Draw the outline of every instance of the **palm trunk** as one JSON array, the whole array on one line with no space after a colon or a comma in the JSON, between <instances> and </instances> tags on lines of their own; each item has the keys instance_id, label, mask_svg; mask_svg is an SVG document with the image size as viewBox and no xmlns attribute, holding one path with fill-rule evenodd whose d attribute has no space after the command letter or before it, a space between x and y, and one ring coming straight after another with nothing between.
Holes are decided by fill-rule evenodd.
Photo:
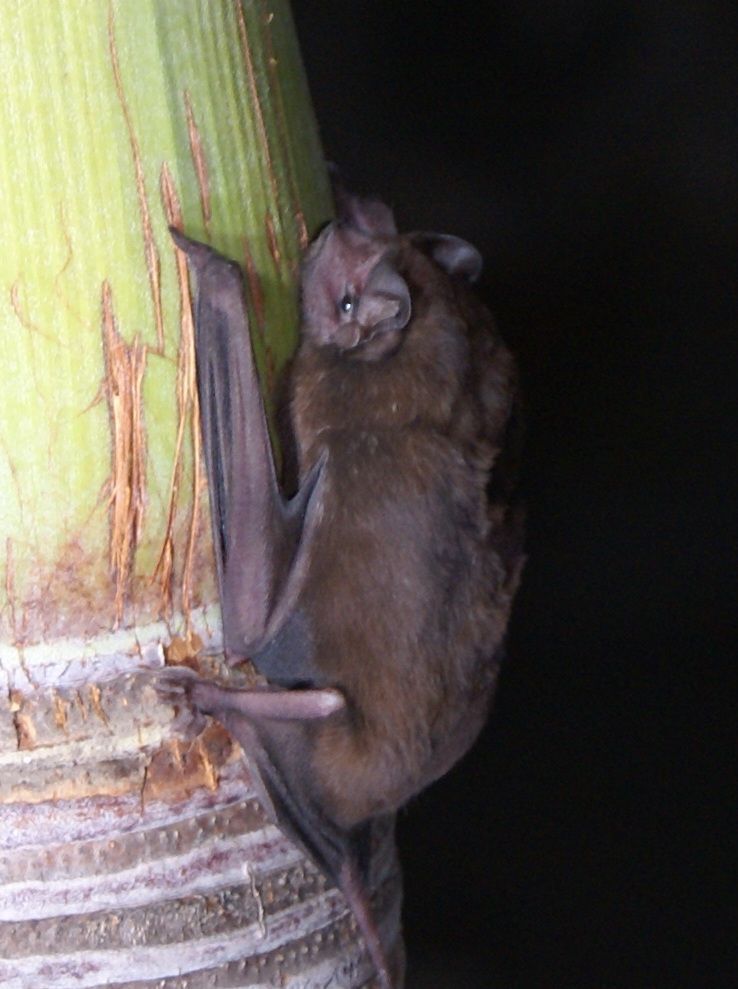
<instances>
[{"instance_id":1,"label":"palm trunk","mask_svg":"<svg viewBox=\"0 0 738 989\"><path fill-rule=\"evenodd\" d=\"M372 973L342 897L263 816L242 757L223 729L211 723L194 738L183 735L151 687L150 669L199 654L217 657L220 631L199 438L188 274L166 231L172 223L240 261L246 270L257 359L269 387L295 344L295 278L300 249L330 211L327 182L287 1L141 0L128 3L102 0L18 0L4 4L0 17L0 191L2 209L0 360L4 386L0 398L0 984L13 988L77 987L364 986ZM378 847L373 874L386 934L399 959L399 884L390 833Z\"/></svg>"}]
</instances>

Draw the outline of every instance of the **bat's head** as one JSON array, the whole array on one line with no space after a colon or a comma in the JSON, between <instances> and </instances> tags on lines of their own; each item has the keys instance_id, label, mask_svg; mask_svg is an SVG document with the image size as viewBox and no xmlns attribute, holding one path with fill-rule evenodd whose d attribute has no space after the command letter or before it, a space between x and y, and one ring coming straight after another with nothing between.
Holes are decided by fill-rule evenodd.
<instances>
[{"instance_id":1,"label":"bat's head","mask_svg":"<svg viewBox=\"0 0 738 989\"><path fill-rule=\"evenodd\" d=\"M305 258L302 277L302 323L304 336L317 346L332 346L359 360L377 360L395 351L402 341L402 334L410 319L411 309L410 293L407 284L394 265L398 249L391 212L382 203L355 200L363 205L360 221L354 217L329 224L309 249Z\"/></svg>"},{"instance_id":2,"label":"bat's head","mask_svg":"<svg viewBox=\"0 0 738 989\"><path fill-rule=\"evenodd\" d=\"M338 219L326 227L307 252L302 271L302 334L315 345L336 348L350 358L373 362L394 353L400 346L411 319L411 293L406 278L410 256L419 253L436 262L435 275L415 277L413 295L422 304L422 295L443 290L444 276L473 283L481 273L482 261L479 252L465 240L444 234L419 232L399 237L391 209L379 200L362 198L348 193L334 174L334 195ZM397 263L402 255L405 259L400 270Z\"/></svg>"}]
</instances>

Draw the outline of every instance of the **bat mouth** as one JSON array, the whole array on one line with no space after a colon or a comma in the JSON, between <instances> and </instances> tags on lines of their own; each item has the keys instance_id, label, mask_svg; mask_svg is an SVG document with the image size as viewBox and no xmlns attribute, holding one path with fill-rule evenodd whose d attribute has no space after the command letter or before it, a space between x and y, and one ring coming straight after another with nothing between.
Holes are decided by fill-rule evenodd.
<instances>
[{"instance_id":1,"label":"bat mouth","mask_svg":"<svg viewBox=\"0 0 738 989\"><path fill-rule=\"evenodd\" d=\"M360 336L356 343L346 349L346 355L355 360L373 361L392 356L399 349L402 342L402 330L392 326L384 328L376 327L364 336Z\"/></svg>"}]
</instances>

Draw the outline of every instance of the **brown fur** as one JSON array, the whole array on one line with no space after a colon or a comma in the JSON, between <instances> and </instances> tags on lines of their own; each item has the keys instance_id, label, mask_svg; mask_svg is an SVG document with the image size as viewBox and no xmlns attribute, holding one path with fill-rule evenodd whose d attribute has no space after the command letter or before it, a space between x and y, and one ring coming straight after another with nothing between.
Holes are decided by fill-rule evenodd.
<instances>
[{"instance_id":1,"label":"brown fur","mask_svg":"<svg viewBox=\"0 0 738 989\"><path fill-rule=\"evenodd\" d=\"M519 554L504 560L495 548L495 530L505 523L505 508L488 506L487 487L511 404L515 378L511 357L494 333L490 315L426 256L403 239L394 263L410 288L413 314L398 351L384 360L362 360L306 337L294 365L292 411L303 476L323 449L329 450L322 522L313 546L310 581L299 603L311 617L318 666L349 700L348 712L317 726L313 764L337 823L347 828L377 813L392 810L449 768L471 744L483 724L497 670L499 652L520 567Z\"/></svg>"},{"instance_id":2,"label":"brown fur","mask_svg":"<svg viewBox=\"0 0 738 989\"><path fill-rule=\"evenodd\" d=\"M498 671L504 634L521 567L520 528L508 505L516 384L514 363L466 281L478 275L481 259L471 244L438 233L398 237L387 207L341 194L342 221L329 225L308 251L304 265L302 343L293 367L291 413L301 486L289 505L277 486L237 267L208 248L172 232L198 273L197 338L198 380L226 652L235 663L249 655L269 683L261 692L178 676L165 689L186 692L195 708L216 715L243 744L268 811L340 885L354 912L384 988L392 985L389 964L369 905L364 868L374 818L392 811L452 766L471 745L483 724Z\"/></svg>"}]
</instances>

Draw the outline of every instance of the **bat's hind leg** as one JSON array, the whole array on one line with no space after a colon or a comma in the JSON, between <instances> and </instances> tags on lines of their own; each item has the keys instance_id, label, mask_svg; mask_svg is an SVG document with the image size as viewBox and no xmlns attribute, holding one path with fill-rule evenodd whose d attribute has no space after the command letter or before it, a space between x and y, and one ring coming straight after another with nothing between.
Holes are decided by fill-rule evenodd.
<instances>
[{"instance_id":1,"label":"bat's hind leg","mask_svg":"<svg viewBox=\"0 0 738 989\"><path fill-rule=\"evenodd\" d=\"M325 812L325 801L311 764L312 746L312 726L344 708L345 700L340 691L331 688L294 690L268 686L247 690L230 688L201 678L182 667L161 674L159 689L170 701L189 700L187 706L202 714L210 714L223 724L239 742L250 765L257 792L268 814L316 863L341 889L355 918L378 977L381 989L393 989L387 958L371 908L368 885L363 866L367 862L371 822L349 831L338 826Z\"/></svg>"}]
</instances>

